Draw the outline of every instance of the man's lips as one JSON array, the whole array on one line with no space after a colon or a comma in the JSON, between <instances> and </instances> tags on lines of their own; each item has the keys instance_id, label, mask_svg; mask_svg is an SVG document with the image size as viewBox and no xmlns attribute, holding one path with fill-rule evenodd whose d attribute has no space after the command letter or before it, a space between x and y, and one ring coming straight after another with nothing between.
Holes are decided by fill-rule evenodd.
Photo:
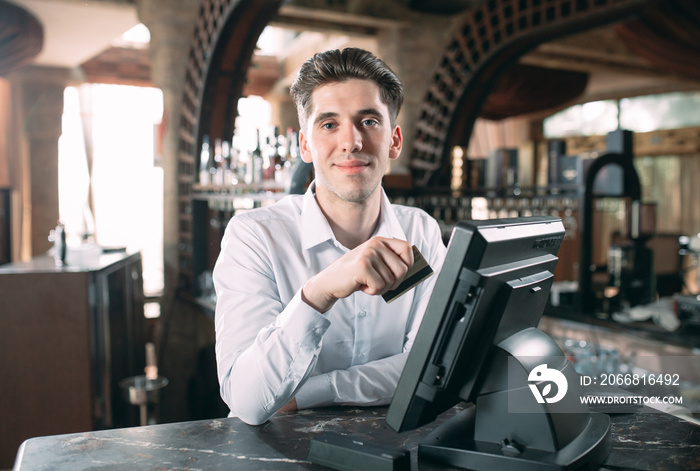
<instances>
[{"instance_id":1,"label":"man's lips","mask_svg":"<svg viewBox=\"0 0 700 471\"><path fill-rule=\"evenodd\" d=\"M345 161L336 162L335 166L342 172L348 174L356 174L361 172L369 167L369 163L359 160L345 160Z\"/></svg>"}]
</instances>

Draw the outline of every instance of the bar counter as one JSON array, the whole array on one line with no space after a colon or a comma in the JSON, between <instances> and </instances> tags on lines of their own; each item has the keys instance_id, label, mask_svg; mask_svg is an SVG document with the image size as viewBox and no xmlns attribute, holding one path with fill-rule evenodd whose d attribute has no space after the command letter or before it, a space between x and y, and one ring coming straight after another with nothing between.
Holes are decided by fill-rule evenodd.
<instances>
[{"instance_id":1,"label":"bar counter","mask_svg":"<svg viewBox=\"0 0 700 471\"><path fill-rule=\"evenodd\" d=\"M329 433L345 435L361 441L411 450L411 469L432 470L451 469L422 460L419 465L416 452L419 441L433 428L464 409L457 405L429 425L416 430L397 434L385 423L386 407L366 408L327 408L277 414L262 426L249 426L235 418L226 418L33 438L25 441L19 449L14 471L44 469L77 471L91 469L129 470L164 469L179 469L314 470L329 469L309 463L307 457L311 439ZM645 470L687 470L700 468L700 428L668 414L661 413L611 414L612 451L601 469L608 470L630 469Z\"/></svg>"},{"instance_id":2,"label":"bar counter","mask_svg":"<svg viewBox=\"0 0 700 471\"><path fill-rule=\"evenodd\" d=\"M558 319L577 323L588 328L603 328L627 336L634 336L641 339L692 349L700 346L700 326L692 325L682 325L674 331L668 331L657 325L651 319L643 321L623 323L617 322L609 318L599 318L590 314L583 314L573 309L553 307L549 304L545 309L543 316L545 318Z\"/></svg>"},{"instance_id":3,"label":"bar counter","mask_svg":"<svg viewBox=\"0 0 700 471\"><path fill-rule=\"evenodd\" d=\"M144 372L146 331L143 309L142 257L140 253L113 252L105 254L98 248L74 257L69 251L69 264L58 267L52 255L38 256L28 261L0 266L0 470L12 466L17 449L24 440L30 437L139 425L138 411L123 400L118 381Z\"/></svg>"}]
</instances>

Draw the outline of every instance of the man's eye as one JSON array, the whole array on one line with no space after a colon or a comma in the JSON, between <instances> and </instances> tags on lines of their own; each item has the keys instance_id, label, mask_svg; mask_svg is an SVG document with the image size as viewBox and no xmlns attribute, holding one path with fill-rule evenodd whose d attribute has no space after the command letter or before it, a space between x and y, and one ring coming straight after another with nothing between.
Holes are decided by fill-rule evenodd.
<instances>
[{"instance_id":1,"label":"man's eye","mask_svg":"<svg viewBox=\"0 0 700 471\"><path fill-rule=\"evenodd\" d=\"M335 125L334 123L325 123L320 126L324 129L329 130L334 129Z\"/></svg>"},{"instance_id":2,"label":"man's eye","mask_svg":"<svg viewBox=\"0 0 700 471\"><path fill-rule=\"evenodd\" d=\"M377 120L373 119L366 119L362 121L362 124L365 126L372 126L376 124L377 124Z\"/></svg>"}]
</instances>

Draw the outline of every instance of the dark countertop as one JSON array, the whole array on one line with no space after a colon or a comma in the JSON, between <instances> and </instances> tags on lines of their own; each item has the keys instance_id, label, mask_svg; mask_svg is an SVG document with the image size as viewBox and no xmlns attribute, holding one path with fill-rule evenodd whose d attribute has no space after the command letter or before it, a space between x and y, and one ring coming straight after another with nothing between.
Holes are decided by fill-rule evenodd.
<instances>
[{"instance_id":1,"label":"dark countertop","mask_svg":"<svg viewBox=\"0 0 700 471\"><path fill-rule=\"evenodd\" d=\"M309 463L307 457L311 439L327 432L350 436L365 441L411 450L412 469L418 469L416 450L418 443L429 431L461 410L459 406L439 417L433 424L417 430L396 434L385 422L386 407L370 408L328 408L278 414L262 426L248 426L236 418L227 418L34 438L25 441L18 454L15 471L44 469L77 471L84 470L125 470L182 469L316 470L329 469ZM612 450L602 469L679 470L700 469L700 428L670 415L661 413L611 414ZM421 460L420 470L447 469Z\"/></svg>"},{"instance_id":2,"label":"dark countertop","mask_svg":"<svg viewBox=\"0 0 700 471\"><path fill-rule=\"evenodd\" d=\"M119 263L127 263L133 259L140 257L140 253L128 253L123 250L108 250L95 246L92 250L84 249L79 250L75 249L69 252L67 264L61 266L57 265L53 256L48 253L37 256L27 261L14 262L0 266L0 274L52 273L71 273L99 271L103 269Z\"/></svg>"}]
</instances>

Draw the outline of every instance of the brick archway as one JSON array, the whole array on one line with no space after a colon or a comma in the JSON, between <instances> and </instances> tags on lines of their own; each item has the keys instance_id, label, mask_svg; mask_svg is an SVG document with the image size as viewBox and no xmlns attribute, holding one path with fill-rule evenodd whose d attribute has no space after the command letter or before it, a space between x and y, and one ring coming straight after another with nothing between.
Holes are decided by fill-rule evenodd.
<instances>
[{"instance_id":1,"label":"brick archway","mask_svg":"<svg viewBox=\"0 0 700 471\"><path fill-rule=\"evenodd\" d=\"M232 135L238 100L241 96L248 68L259 36L279 8L283 0L204 0L201 6L189 55L182 101L182 111L179 125L178 174L179 222L179 288L189 288L193 280L193 258L192 187L196 179L199 161L198 152L202 144L202 136L206 134L212 139L228 138Z\"/></svg>"},{"instance_id":2,"label":"brick archway","mask_svg":"<svg viewBox=\"0 0 700 471\"><path fill-rule=\"evenodd\" d=\"M188 61L183 99L183 109L180 125L180 176L194 178L197 169L195 163L197 149L201 147L202 134L207 134L213 139L227 137L232 133L237 101L241 97L246 75L258 37L277 11L283 0L205 0L202 4Z\"/></svg>"},{"instance_id":3,"label":"brick archway","mask_svg":"<svg viewBox=\"0 0 700 471\"><path fill-rule=\"evenodd\" d=\"M455 145L467 146L473 126L488 95L500 76L523 55L541 43L560 37L620 20L639 11L654 0L486 0L478 7L466 13L460 29L443 53L438 67L433 73L416 125L410 164L418 187L449 185L451 168L448 151Z\"/></svg>"}]
</instances>

